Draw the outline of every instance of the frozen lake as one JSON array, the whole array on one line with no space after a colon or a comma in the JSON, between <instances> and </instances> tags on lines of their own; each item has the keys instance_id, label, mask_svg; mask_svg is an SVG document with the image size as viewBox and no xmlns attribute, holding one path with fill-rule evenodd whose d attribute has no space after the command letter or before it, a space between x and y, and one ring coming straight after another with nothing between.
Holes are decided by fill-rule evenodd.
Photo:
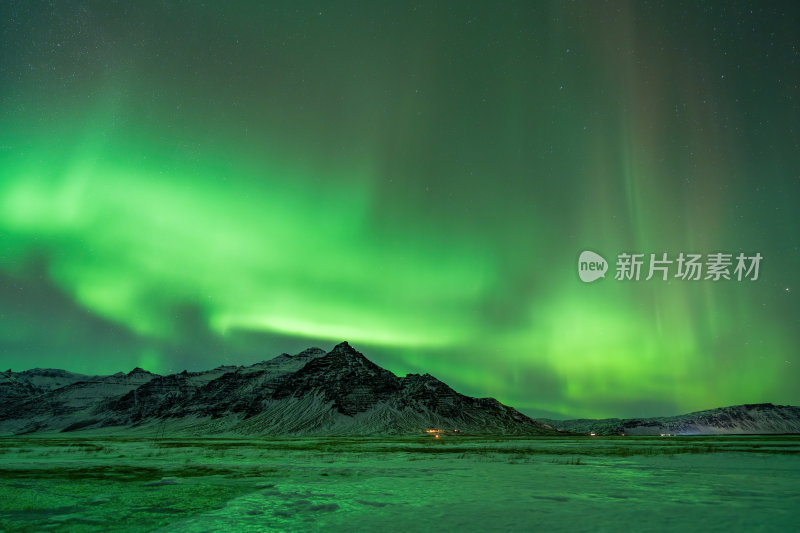
<instances>
[{"instance_id":1,"label":"frozen lake","mask_svg":"<svg viewBox=\"0 0 800 533\"><path fill-rule=\"evenodd\" d=\"M795 531L800 521L800 436L483 438L451 435L442 437L273 439L92 438L70 437L0 437L0 530L139 531L210 531L214 530L275 531L419 531L426 530L495 531L666 531Z\"/></svg>"}]
</instances>

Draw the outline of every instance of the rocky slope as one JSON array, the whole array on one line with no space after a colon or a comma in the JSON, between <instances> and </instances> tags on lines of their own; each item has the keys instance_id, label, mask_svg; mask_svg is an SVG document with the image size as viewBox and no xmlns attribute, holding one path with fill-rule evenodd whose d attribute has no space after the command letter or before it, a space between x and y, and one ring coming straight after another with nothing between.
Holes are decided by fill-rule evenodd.
<instances>
[{"instance_id":1,"label":"rocky slope","mask_svg":"<svg viewBox=\"0 0 800 533\"><path fill-rule=\"evenodd\" d=\"M371 362L345 342L327 353L317 348L312 348L293 356L287 354L247 367L221 367L207 371L158 376L137 368L127 374L88 377L57 370L42 370L0 374L0 401L5 407L0 413L0 434L91 430L108 433L141 432L161 435L184 434L201 435L226 434L249 435L340 435L415 434L433 428L469 434L514 434L527 435L556 434L555 430L489 398L472 398L460 394L430 375L410 374L401 378Z\"/></svg>"}]
</instances>

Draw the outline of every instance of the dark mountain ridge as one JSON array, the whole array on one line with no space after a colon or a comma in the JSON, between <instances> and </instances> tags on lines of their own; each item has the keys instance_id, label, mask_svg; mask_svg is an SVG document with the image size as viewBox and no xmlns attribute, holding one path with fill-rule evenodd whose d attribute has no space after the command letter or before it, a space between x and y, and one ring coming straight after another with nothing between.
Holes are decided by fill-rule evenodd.
<instances>
[{"instance_id":1,"label":"dark mountain ridge","mask_svg":"<svg viewBox=\"0 0 800 533\"><path fill-rule=\"evenodd\" d=\"M430 428L459 431L463 434L538 435L564 433L607 435L777 434L800 433L800 407L760 404L731 406L670 417L591 420L534 420L492 398L473 398L459 393L429 374L409 374L402 378L377 365L344 342L327 352L313 347L293 356L286 354L248 366L222 366L202 372L184 372L162 376L139 368L106 376L91 376L54 369L34 369L21 372L0 372L0 435L89 430L102 434L138 433L168 435L355 435L418 434Z\"/></svg>"},{"instance_id":2,"label":"dark mountain ridge","mask_svg":"<svg viewBox=\"0 0 800 533\"><path fill-rule=\"evenodd\" d=\"M112 433L157 431L162 434L323 435L416 434L432 427L472 434L505 434L528 435L557 434L554 430L490 398L472 398L458 393L429 374L399 377L373 363L344 341L327 353L318 348L310 348L294 356L282 354L273 359L245 367L222 367L202 372L185 372L162 376L137 368L128 373L92 377L55 370L0 373L0 399L6 407L0 411L0 435L87 430ZM63 385L57 386L43 378L44 374L57 377ZM31 373L42 383L36 385Z\"/></svg>"}]
</instances>

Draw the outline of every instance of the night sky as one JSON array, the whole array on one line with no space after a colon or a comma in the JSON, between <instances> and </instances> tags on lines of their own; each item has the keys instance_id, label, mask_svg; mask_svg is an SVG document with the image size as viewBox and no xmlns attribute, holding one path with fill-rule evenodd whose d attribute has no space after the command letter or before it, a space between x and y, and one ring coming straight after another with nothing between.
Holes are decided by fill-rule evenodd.
<instances>
[{"instance_id":1,"label":"night sky","mask_svg":"<svg viewBox=\"0 0 800 533\"><path fill-rule=\"evenodd\" d=\"M160 374L247 363L347 340L375 362L401 375L429 372L464 394L497 398L530 414L592 417L665 415L740 403L800 403L800 209L800 8L796 2L255 2L35 2L3 1L0 10L0 359L1 370L51 366L86 373L111 373L139 366ZM613 279L618 253L666 253L762 255L758 280L686 280L675 277L633 280ZM609 275L591 284L578 278L578 255L593 250L609 260Z\"/></svg>"}]
</instances>

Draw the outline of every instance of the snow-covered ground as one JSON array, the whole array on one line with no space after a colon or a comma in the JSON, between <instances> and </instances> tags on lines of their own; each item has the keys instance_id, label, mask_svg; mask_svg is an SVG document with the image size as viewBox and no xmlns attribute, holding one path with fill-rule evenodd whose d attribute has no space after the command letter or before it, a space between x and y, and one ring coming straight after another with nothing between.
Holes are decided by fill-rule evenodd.
<instances>
[{"instance_id":1,"label":"snow-covered ground","mask_svg":"<svg viewBox=\"0 0 800 533\"><path fill-rule=\"evenodd\" d=\"M427 531L622 531L795 531L800 523L800 437L575 437L495 439L458 436L395 438L229 439L76 438L74 434L69 437L0 438L0 530L235 531Z\"/></svg>"}]
</instances>

